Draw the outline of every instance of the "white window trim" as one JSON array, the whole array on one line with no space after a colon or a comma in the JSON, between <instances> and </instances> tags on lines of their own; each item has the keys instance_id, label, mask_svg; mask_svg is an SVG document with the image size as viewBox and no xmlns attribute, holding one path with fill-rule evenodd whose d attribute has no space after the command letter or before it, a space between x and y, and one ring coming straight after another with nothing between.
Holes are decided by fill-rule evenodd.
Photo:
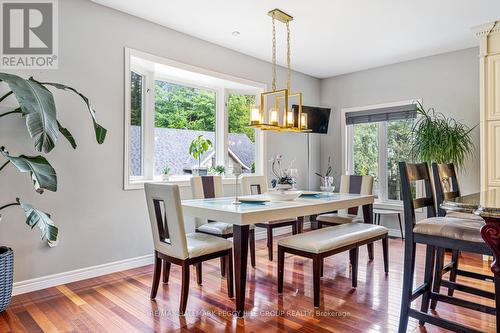
<instances>
[{"instance_id":1,"label":"white window trim","mask_svg":"<svg viewBox=\"0 0 500 333\"><path fill-rule=\"evenodd\" d=\"M422 104L422 99L413 99L388 103L360 106L356 107L342 108L341 111L341 142L342 170L343 174L353 174L354 164L353 166L352 145L352 126L347 125L345 115L349 112L358 112L368 110L413 104L418 102ZM379 194L382 190L381 197L384 198L388 197L386 192L387 188L387 166L383 167L379 167ZM382 200L378 199L374 201L378 208L391 208L393 207L402 208L402 201L398 200ZM384 161L386 161L387 145L387 138L383 136L384 131L379 131L379 145L380 155ZM417 184L417 194L423 193L422 184ZM381 122L382 126L386 126L384 122ZM381 161L379 161L379 165L381 165Z\"/></svg>"},{"instance_id":2,"label":"white window trim","mask_svg":"<svg viewBox=\"0 0 500 333\"><path fill-rule=\"evenodd\" d=\"M190 65L129 48L125 48L125 62L124 75L125 79L124 90L125 101L124 120L124 168L123 172L124 190L143 189L144 183L161 181L161 179L151 174L140 177L129 177L129 170L130 166L129 159L129 128L131 117L130 71L132 70L144 76L143 107L142 118L143 116L142 147L143 156L142 169L152 172L153 168L144 166L154 164L154 154L153 150L154 136L154 116L154 80L161 80L206 90L214 91L216 95L216 128L224 129L216 131L216 156L217 164L225 165L228 157L228 119L227 100L229 93L248 94L258 94L268 89L266 84L245 79L221 73ZM163 75L158 76L141 69L131 68L131 56L138 57L152 62L174 67L192 72L238 83L253 87L252 90L231 90L218 87L201 86L189 80L183 81ZM267 137L265 132L256 129L255 154L255 175L263 175L267 174L267 166L265 162ZM180 186L190 186L189 176L185 175L169 181L167 183L176 184ZM223 179L223 184L234 184L234 177L228 176Z\"/></svg>"}]
</instances>

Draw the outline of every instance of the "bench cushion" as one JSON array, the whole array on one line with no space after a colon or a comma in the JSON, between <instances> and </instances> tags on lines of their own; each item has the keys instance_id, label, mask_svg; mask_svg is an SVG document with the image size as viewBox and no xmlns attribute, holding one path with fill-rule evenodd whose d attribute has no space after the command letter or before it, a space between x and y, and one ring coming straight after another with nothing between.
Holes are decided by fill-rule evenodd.
<instances>
[{"instance_id":1,"label":"bench cushion","mask_svg":"<svg viewBox=\"0 0 500 333\"><path fill-rule=\"evenodd\" d=\"M416 233L429 235L449 238L459 240L483 243L483 239L480 234L480 229L485 223L481 221L449 217L435 217L422 220L416 223L413 230Z\"/></svg>"},{"instance_id":2,"label":"bench cushion","mask_svg":"<svg viewBox=\"0 0 500 333\"><path fill-rule=\"evenodd\" d=\"M287 237L279 240L278 245L298 250L316 254L330 251L339 248L368 240L368 239L384 235L388 233L388 229L384 227L376 225L360 223L349 223L320 229L308 232Z\"/></svg>"}]
</instances>

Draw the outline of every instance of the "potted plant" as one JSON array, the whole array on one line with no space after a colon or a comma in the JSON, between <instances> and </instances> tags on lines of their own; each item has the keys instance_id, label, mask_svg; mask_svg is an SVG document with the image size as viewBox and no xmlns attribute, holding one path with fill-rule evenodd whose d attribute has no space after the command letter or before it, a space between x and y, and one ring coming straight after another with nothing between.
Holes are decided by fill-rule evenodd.
<instances>
[{"instance_id":1,"label":"potted plant","mask_svg":"<svg viewBox=\"0 0 500 333\"><path fill-rule=\"evenodd\" d=\"M39 82L32 78L26 79L12 74L0 73L0 81L6 84L9 89L7 93L0 97L0 103L16 99L18 106L7 108L6 112L0 113L0 118L8 116L21 116L25 119L28 133L34 142L34 148L39 152L48 153L54 148L61 134L66 139L74 150L77 146L76 141L67 128L63 127L57 118L56 108L53 94L47 87L51 87L74 93L81 97L85 104L92 119L97 142L100 144L104 142L107 130L97 123L94 110L90 104L89 99L73 88L59 83ZM46 190L56 192L57 188L57 179L56 172L44 156L13 155L0 143L0 159L3 158L5 162L0 163L0 171L8 167L13 167L22 173L28 173L33 183L35 191L41 194ZM26 217L26 223L31 229L38 227L41 234L41 238L47 242L49 246L56 246L58 239L58 229L49 214L32 206L21 198L17 197L10 202L0 204L0 214L9 208L17 206L24 210ZM0 313L8 306L11 297L13 276L13 250L6 247L0 247Z\"/></svg>"},{"instance_id":2,"label":"potted plant","mask_svg":"<svg viewBox=\"0 0 500 333\"><path fill-rule=\"evenodd\" d=\"M208 151L212 146L212 142L209 140L203 137L203 135L199 135L197 138L192 141L189 147L189 154L196 160L198 160L198 166L193 166L192 171L193 175L207 175L207 168L201 166L201 159L203 154Z\"/></svg>"},{"instance_id":3,"label":"potted plant","mask_svg":"<svg viewBox=\"0 0 500 333\"><path fill-rule=\"evenodd\" d=\"M326 169L325 175L323 175L317 172L315 174L319 177L321 178L321 183L320 187L321 191L333 192L335 189L335 177L336 173L334 172L332 167L331 164L331 157L329 157L328 160L327 171Z\"/></svg>"},{"instance_id":4,"label":"potted plant","mask_svg":"<svg viewBox=\"0 0 500 333\"><path fill-rule=\"evenodd\" d=\"M283 170L281 165L283 158L282 154L277 154L272 160L272 167L271 169L273 174L276 178L272 179L271 183L272 187L282 191L292 189L295 183L296 183L296 179L293 177L289 171L292 168L285 169Z\"/></svg>"},{"instance_id":5,"label":"potted plant","mask_svg":"<svg viewBox=\"0 0 500 333\"><path fill-rule=\"evenodd\" d=\"M162 177L163 181L167 181L169 180L170 172L171 170L169 166L165 166L162 171Z\"/></svg>"},{"instance_id":6,"label":"potted plant","mask_svg":"<svg viewBox=\"0 0 500 333\"><path fill-rule=\"evenodd\" d=\"M217 175L223 175L225 172L225 167L221 165L216 165L218 166L212 167L209 169L210 173Z\"/></svg>"},{"instance_id":7,"label":"potted plant","mask_svg":"<svg viewBox=\"0 0 500 333\"><path fill-rule=\"evenodd\" d=\"M470 127L440 113L431 108L426 111L421 103L417 104L417 111L420 116L413 127L414 139L412 150L414 157L418 160L430 163L432 162L441 163L452 163L458 167L463 167L466 158L472 155L474 150L473 139L471 133L476 126Z\"/></svg>"}]
</instances>

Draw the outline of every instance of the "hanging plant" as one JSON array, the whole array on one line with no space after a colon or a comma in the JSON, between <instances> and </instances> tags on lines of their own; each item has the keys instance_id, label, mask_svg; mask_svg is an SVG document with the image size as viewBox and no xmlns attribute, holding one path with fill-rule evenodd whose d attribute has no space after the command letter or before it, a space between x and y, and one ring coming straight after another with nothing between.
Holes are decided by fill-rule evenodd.
<instances>
[{"instance_id":1,"label":"hanging plant","mask_svg":"<svg viewBox=\"0 0 500 333\"><path fill-rule=\"evenodd\" d=\"M476 126L471 128L468 126L444 115L431 108L426 111L421 103L417 104L417 112L420 116L413 126L414 140L412 151L415 158L423 162L452 163L458 167L463 167L466 158L472 156L474 151L474 147L472 135L472 131Z\"/></svg>"}]
</instances>

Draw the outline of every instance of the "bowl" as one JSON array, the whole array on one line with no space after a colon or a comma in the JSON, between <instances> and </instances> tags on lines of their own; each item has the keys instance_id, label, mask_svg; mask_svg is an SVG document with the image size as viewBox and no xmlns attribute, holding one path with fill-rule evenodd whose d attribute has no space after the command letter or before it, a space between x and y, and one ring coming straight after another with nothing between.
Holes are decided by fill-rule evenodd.
<instances>
[{"instance_id":1,"label":"bowl","mask_svg":"<svg viewBox=\"0 0 500 333\"><path fill-rule=\"evenodd\" d=\"M333 192L335 190L335 186L320 186L320 190L324 192Z\"/></svg>"},{"instance_id":2,"label":"bowl","mask_svg":"<svg viewBox=\"0 0 500 333\"><path fill-rule=\"evenodd\" d=\"M293 201L297 199L304 192L300 191L291 191L293 190L283 191L276 190L274 191L270 191L266 193L266 196L272 201Z\"/></svg>"}]
</instances>

